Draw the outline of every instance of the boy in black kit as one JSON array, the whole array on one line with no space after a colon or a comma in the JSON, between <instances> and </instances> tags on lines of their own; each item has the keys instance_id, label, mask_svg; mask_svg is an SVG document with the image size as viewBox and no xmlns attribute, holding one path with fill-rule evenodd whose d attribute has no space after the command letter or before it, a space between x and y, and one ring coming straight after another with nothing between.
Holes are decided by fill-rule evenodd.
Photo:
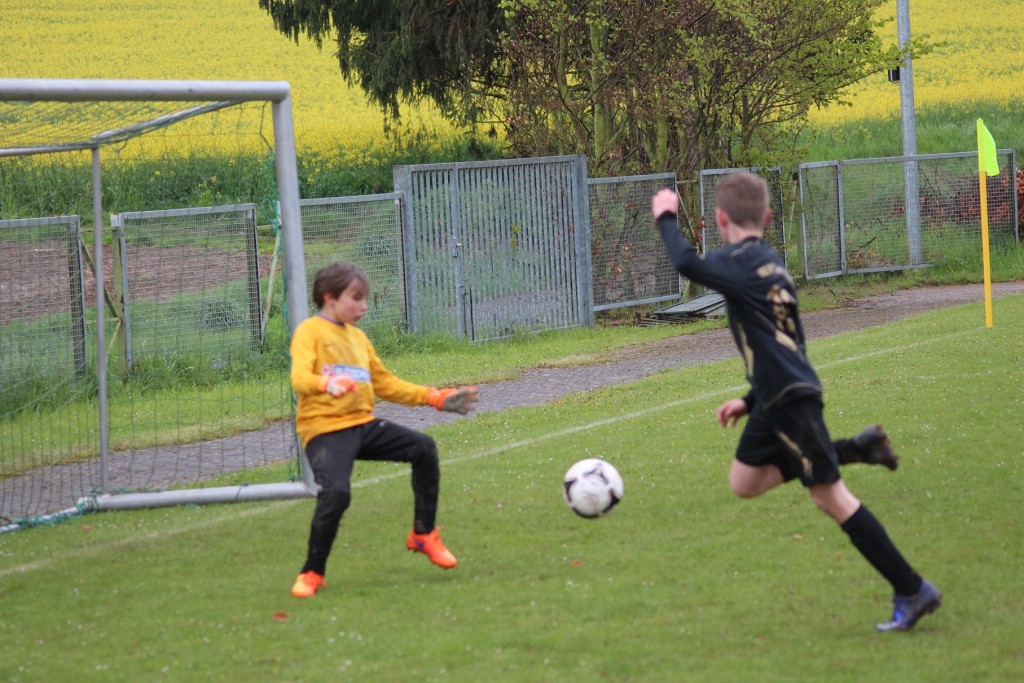
<instances>
[{"instance_id":1,"label":"boy in black kit","mask_svg":"<svg viewBox=\"0 0 1024 683\"><path fill-rule=\"evenodd\" d=\"M873 425L854 438L832 441L823 420L822 385L806 356L804 335L799 316L795 284L780 257L763 238L763 228L769 217L767 184L758 176L743 172L727 175L716 187L716 221L725 246L701 257L682 235L677 224L678 198L673 189L662 189L652 198L652 210L670 257L679 273L725 296L730 328L745 363L750 390L745 397L727 400L717 409L717 419L723 427L734 426L743 416L748 416L729 475L730 488L741 498L754 498L789 480L799 478L817 507L834 519L869 563L893 586L894 594L893 619L877 626L879 631L910 630L921 617L936 610L941 605L942 592L914 571L891 541L880 521L848 490L839 472L839 465L857 462L882 465L894 471L898 463L882 426Z\"/></svg>"}]
</instances>

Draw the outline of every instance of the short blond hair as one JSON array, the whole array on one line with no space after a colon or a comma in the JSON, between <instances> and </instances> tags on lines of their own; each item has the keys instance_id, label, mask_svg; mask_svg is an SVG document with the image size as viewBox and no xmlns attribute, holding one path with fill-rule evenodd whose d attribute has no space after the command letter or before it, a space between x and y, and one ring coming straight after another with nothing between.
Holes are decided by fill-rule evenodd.
<instances>
[{"instance_id":1,"label":"short blond hair","mask_svg":"<svg viewBox=\"0 0 1024 683\"><path fill-rule=\"evenodd\" d=\"M752 173L746 172L734 172L724 177L715 187L716 204L729 218L731 222L741 227L763 229L765 215L769 207L768 185L764 179Z\"/></svg>"}]
</instances>

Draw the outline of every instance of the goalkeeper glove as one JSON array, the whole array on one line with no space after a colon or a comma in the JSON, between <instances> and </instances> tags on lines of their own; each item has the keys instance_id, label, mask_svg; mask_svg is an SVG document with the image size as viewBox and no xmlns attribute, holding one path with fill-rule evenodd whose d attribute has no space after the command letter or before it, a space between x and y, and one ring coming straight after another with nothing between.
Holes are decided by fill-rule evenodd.
<instances>
[{"instance_id":1,"label":"goalkeeper glove","mask_svg":"<svg viewBox=\"0 0 1024 683\"><path fill-rule=\"evenodd\" d=\"M477 387L465 387L457 389L452 388L444 389L430 388L427 403L440 411L453 412L465 415L475 408L478 400Z\"/></svg>"},{"instance_id":2,"label":"goalkeeper glove","mask_svg":"<svg viewBox=\"0 0 1024 683\"><path fill-rule=\"evenodd\" d=\"M349 375L344 373L334 376L324 376L320 382L320 387L321 391L328 393L337 398L347 393L356 391L357 387L353 378Z\"/></svg>"}]
</instances>

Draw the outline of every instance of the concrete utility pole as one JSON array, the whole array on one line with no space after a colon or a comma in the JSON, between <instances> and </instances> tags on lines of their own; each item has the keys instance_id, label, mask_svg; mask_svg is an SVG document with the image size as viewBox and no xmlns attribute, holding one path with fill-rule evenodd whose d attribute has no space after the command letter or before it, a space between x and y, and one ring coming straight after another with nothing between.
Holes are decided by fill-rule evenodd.
<instances>
[{"instance_id":1,"label":"concrete utility pole","mask_svg":"<svg viewBox=\"0 0 1024 683\"><path fill-rule=\"evenodd\" d=\"M906 222L910 265L921 265L924 261L921 233L918 172L918 161L907 160L904 165ZM903 156L908 157L917 155L915 103L911 59L908 54L899 70ZM897 16L898 46L903 50L910 40L911 33L910 26L909 0L897 0Z\"/></svg>"}]
</instances>

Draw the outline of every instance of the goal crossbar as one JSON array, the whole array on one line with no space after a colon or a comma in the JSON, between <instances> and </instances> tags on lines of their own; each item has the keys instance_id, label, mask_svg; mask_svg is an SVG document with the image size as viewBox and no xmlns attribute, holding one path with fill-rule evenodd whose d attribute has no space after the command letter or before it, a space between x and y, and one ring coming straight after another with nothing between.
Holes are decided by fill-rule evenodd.
<instances>
[{"instance_id":1,"label":"goal crossbar","mask_svg":"<svg viewBox=\"0 0 1024 683\"><path fill-rule=\"evenodd\" d=\"M243 103L260 101L283 102L289 98L288 82L158 81L0 79L0 102L26 103L39 102L81 103L86 102L168 102L201 103L117 128L94 131L83 139L79 136L64 141L45 144L26 144L17 138L0 139L0 157L22 156L66 151L87 150L124 141L196 116ZM69 135L73 135L75 129L69 129Z\"/></svg>"},{"instance_id":2,"label":"goal crossbar","mask_svg":"<svg viewBox=\"0 0 1024 683\"><path fill-rule=\"evenodd\" d=\"M153 80L75 79L0 79L0 100L29 101L58 101L71 102L94 101L170 101L181 100L282 101L290 97L290 84L285 81L201 81Z\"/></svg>"}]
</instances>

